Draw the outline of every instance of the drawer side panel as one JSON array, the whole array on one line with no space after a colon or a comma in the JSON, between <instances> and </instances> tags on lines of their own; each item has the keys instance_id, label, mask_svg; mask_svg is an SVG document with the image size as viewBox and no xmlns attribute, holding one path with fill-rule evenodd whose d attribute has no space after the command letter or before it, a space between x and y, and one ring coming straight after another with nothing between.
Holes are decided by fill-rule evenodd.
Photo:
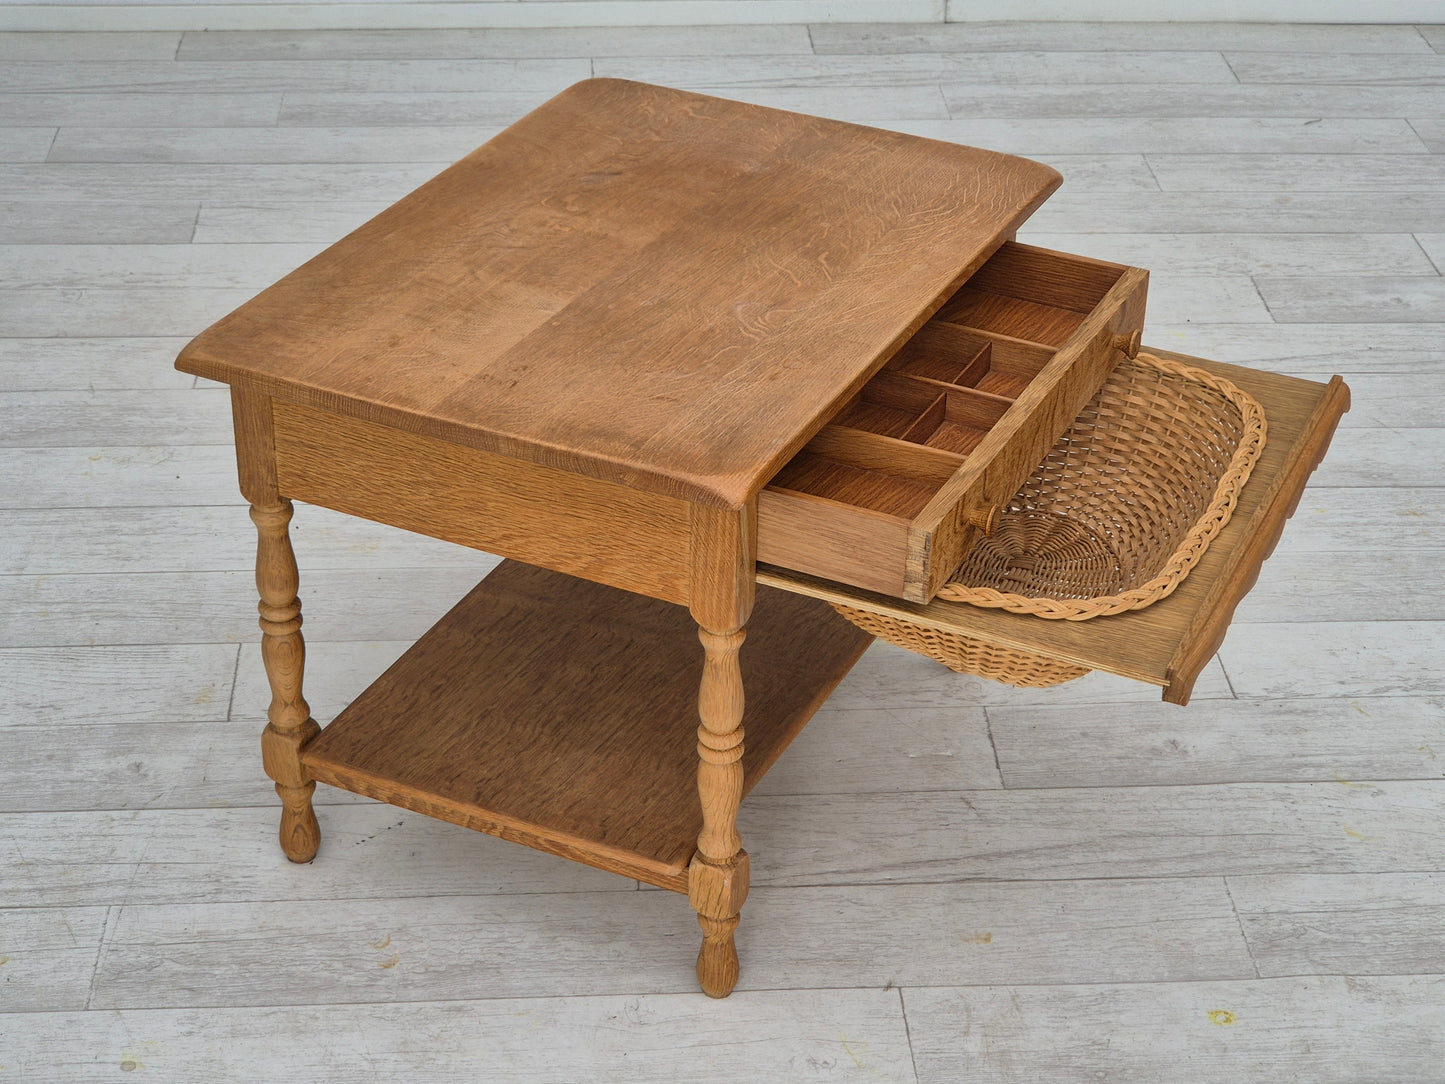
<instances>
[{"instance_id":1,"label":"drawer side panel","mask_svg":"<svg viewBox=\"0 0 1445 1084\"><path fill-rule=\"evenodd\" d=\"M903 593L903 556L908 531L907 522L809 495L786 490L764 489L758 497L758 561L776 563L876 591L896 595Z\"/></svg>"}]
</instances>

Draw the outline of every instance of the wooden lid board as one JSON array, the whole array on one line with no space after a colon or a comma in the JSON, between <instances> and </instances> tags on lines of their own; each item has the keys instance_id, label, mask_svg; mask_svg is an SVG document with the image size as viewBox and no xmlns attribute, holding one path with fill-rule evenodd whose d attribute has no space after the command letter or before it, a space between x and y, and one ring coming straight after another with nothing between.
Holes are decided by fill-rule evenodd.
<instances>
[{"instance_id":1,"label":"wooden lid board","mask_svg":"<svg viewBox=\"0 0 1445 1084\"><path fill-rule=\"evenodd\" d=\"M634 82L596 78L571 87L202 333L179 355L179 369L295 401L531 461L693 500L736 506L747 500L1056 187L1061 177L1048 166L1007 155Z\"/></svg>"}]
</instances>

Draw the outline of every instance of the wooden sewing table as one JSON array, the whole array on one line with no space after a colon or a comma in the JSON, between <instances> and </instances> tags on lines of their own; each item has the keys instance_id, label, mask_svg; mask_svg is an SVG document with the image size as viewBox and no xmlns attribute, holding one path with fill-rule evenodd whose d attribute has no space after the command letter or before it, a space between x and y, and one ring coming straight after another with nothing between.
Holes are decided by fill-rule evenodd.
<instances>
[{"instance_id":1,"label":"wooden sewing table","mask_svg":"<svg viewBox=\"0 0 1445 1084\"><path fill-rule=\"evenodd\" d=\"M1271 443L1239 514L1183 589L1151 610L1115 619L1109 634L928 601L947 564L1049 437L1004 434L1015 415L1073 411L1093 387L1068 383L1034 402L1024 380L1057 354L1097 378L1139 343L1144 273L1005 243L1060 180L1050 168L1008 156L617 80L592 80L571 88L196 338L177 367L231 384L240 480L256 525L263 657L273 693L262 756L282 802L281 844L292 861L311 861L321 838L310 797L320 781L687 894L704 932L697 973L705 993L725 997L739 975L733 934L748 887L748 859L735 826L739 803L872 641L826 603L874 606L1153 682L1183 702L1345 408L1343 389L1227 368L1271 410ZM509 557L324 731L303 698L298 572L287 533L294 498ZM966 346L976 382L993 358L991 391L940 382L934 446L867 432L897 414L902 393L941 376L904 347L929 335ZM913 505L852 507L844 490L873 471ZM1013 475L969 475L969 448L992 426ZM941 307L977 332L924 327ZM876 375L897 356L920 368Z\"/></svg>"}]
</instances>

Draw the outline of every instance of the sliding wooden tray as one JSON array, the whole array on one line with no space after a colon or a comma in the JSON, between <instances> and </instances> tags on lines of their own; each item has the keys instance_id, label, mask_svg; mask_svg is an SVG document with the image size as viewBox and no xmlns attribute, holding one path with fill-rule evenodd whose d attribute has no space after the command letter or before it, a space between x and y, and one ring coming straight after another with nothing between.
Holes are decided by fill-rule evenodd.
<instances>
[{"instance_id":1,"label":"sliding wooden tray","mask_svg":"<svg viewBox=\"0 0 1445 1084\"><path fill-rule=\"evenodd\" d=\"M1120 360L1137 353L1148 285L1145 271L1007 241L797 456L781 469L758 499L758 560L917 602L930 600L957 566L979 531L990 530L1000 502L1011 496Z\"/></svg>"},{"instance_id":2,"label":"sliding wooden tray","mask_svg":"<svg viewBox=\"0 0 1445 1084\"><path fill-rule=\"evenodd\" d=\"M759 568L759 582L1002 646L1124 676L1162 687L1165 701L1186 704L1197 676L1220 645L1237 605L1252 585L1297 504L1307 480L1327 448L1336 425L1349 404L1349 389L1335 376L1327 385L1159 351L1154 353L1215 373L1233 382L1260 401L1269 422L1268 440L1232 517L1193 570L1171 595L1141 610L1079 622L1057 621L938 600L917 606L778 568Z\"/></svg>"}]
</instances>

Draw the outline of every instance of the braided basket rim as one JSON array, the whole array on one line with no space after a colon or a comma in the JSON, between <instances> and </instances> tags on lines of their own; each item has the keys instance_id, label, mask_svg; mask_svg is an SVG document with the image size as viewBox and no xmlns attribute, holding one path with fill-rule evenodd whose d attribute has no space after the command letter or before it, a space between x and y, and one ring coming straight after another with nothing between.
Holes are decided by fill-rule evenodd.
<instances>
[{"instance_id":1,"label":"braided basket rim","mask_svg":"<svg viewBox=\"0 0 1445 1084\"><path fill-rule=\"evenodd\" d=\"M1225 397L1241 412L1242 434L1231 460L1219 480L1211 502L1157 574L1147 582L1126 592L1087 599L1064 600L1002 592L993 588L975 587L950 581L938 591L936 598L1046 618L1078 621L1147 607L1172 593L1198 561L1231 518L1241 492L1262 453L1267 437L1267 425L1261 404L1236 385L1211 373L1142 351L1131 361L1204 385Z\"/></svg>"}]
</instances>

